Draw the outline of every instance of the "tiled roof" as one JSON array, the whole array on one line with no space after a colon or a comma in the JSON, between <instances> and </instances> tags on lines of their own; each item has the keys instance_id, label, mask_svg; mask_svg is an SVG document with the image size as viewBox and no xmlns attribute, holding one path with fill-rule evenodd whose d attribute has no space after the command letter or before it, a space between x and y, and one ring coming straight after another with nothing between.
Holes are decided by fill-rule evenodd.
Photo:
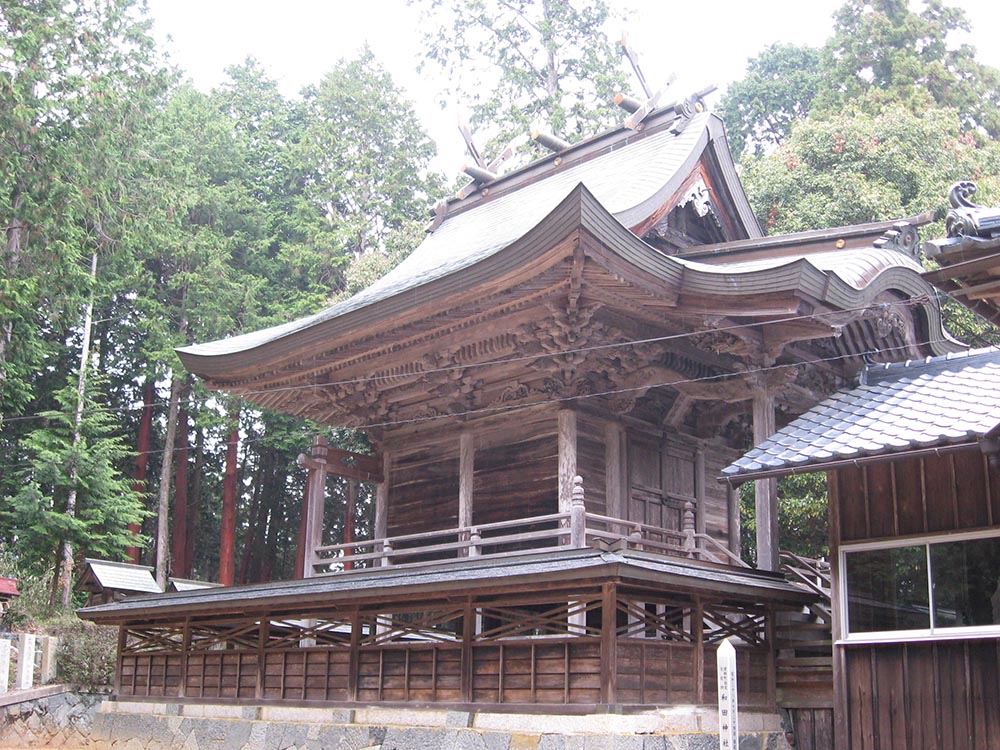
<instances>
[{"instance_id":1,"label":"tiled roof","mask_svg":"<svg viewBox=\"0 0 1000 750\"><path fill-rule=\"evenodd\" d=\"M153 576L151 567L126 563L100 560L87 558L85 563L94 579L106 590L111 589L126 592L153 593L162 593Z\"/></svg>"},{"instance_id":2,"label":"tiled roof","mask_svg":"<svg viewBox=\"0 0 1000 750\"><path fill-rule=\"evenodd\" d=\"M1000 351L991 348L896 364L869 366L862 372L861 385L851 390L842 390L795 420L723 470L724 478L745 480L764 473L804 470L811 466L912 450L971 442L982 438L1000 425Z\"/></svg>"}]
</instances>

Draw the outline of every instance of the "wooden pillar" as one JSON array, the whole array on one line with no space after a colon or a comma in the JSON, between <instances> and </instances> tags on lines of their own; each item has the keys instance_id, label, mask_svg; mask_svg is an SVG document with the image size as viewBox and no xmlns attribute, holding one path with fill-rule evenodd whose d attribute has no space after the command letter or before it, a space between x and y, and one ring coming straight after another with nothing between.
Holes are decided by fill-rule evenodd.
<instances>
[{"instance_id":1,"label":"wooden pillar","mask_svg":"<svg viewBox=\"0 0 1000 750\"><path fill-rule=\"evenodd\" d=\"M695 648L693 669L695 677L694 682L694 703L700 705L704 703L705 685L705 653L704 630L704 610L702 601L700 597L696 597L692 607L691 622L691 635Z\"/></svg>"},{"instance_id":2,"label":"wooden pillar","mask_svg":"<svg viewBox=\"0 0 1000 750\"><path fill-rule=\"evenodd\" d=\"M350 651L349 655L347 696L349 701L356 702L358 697L360 662L361 632L362 627L360 611L356 609L351 613Z\"/></svg>"},{"instance_id":3,"label":"wooden pillar","mask_svg":"<svg viewBox=\"0 0 1000 750\"><path fill-rule=\"evenodd\" d=\"M374 539L384 539L388 534L388 515L389 493L391 478L391 455L386 449L382 451L383 462L383 480L377 484L376 491L374 527Z\"/></svg>"},{"instance_id":4,"label":"wooden pillar","mask_svg":"<svg viewBox=\"0 0 1000 750\"><path fill-rule=\"evenodd\" d=\"M346 488L345 505L342 540L345 545L353 543L355 539L355 509L358 491L358 481L353 479L348 479ZM344 570L353 570L353 564L350 559L346 559L344 563ZM344 551L345 558L349 558L353 553L352 548L346 548Z\"/></svg>"},{"instance_id":5,"label":"wooden pillar","mask_svg":"<svg viewBox=\"0 0 1000 750\"><path fill-rule=\"evenodd\" d=\"M605 458L606 498L606 514L611 517L624 519L626 515L625 493L626 489L626 435L624 427L620 424L615 422L609 422L605 429Z\"/></svg>"},{"instance_id":6,"label":"wooden pillar","mask_svg":"<svg viewBox=\"0 0 1000 750\"><path fill-rule=\"evenodd\" d=\"M270 621L270 617L261 617L259 626L257 650L257 672L255 682L255 696L258 701L264 698L266 668L267 644L269 637Z\"/></svg>"},{"instance_id":7,"label":"wooden pillar","mask_svg":"<svg viewBox=\"0 0 1000 750\"><path fill-rule=\"evenodd\" d=\"M755 503L757 527L757 565L759 569L774 571L779 568L779 548L776 480L772 478L755 480ZM765 387L761 387L753 398L753 434L755 446L760 444L775 432L775 420L774 397Z\"/></svg>"},{"instance_id":8,"label":"wooden pillar","mask_svg":"<svg viewBox=\"0 0 1000 750\"><path fill-rule=\"evenodd\" d=\"M845 650L839 641L845 636L842 629L843 621L843 612L848 602L840 600L841 576L839 549L842 537L841 522L841 496L839 484L839 472L834 470L826 472L828 501L828 517L830 541L831 587L833 594L832 603L832 623L833 657L832 661L834 706L833 729L836 748L847 748L850 740L849 691Z\"/></svg>"},{"instance_id":9,"label":"wooden pillar","mask_svg":"<svg viewBox=\"0 0 1000 750\"><path fill-rule=\"evenodd\" d=\"M605 705L614 705L617 701L616 687L617 679L617 598L616 585L612 583L605 583L602 590L601 629L601 703Z\"/></svg>"},{"instance_id":10,"label":"wooden pillar","mask_svg":"<svg viewBox=\"0 0 1000 750\"><path fill-rule=\"evenodd\" d=\"M182 636L180 673L178 691L178 697L183 698L186 696L188 680L189 657L191 646L191 629L190 618L185 618L182 628ZM261 675L264 671L261 667Z\"/></svg>"},{"instance_id":11,"label":"wooden pillar","mask_svg":"<svg viewBox=\"0 0 1000 750\"><path fill-rule=\"evenodd\" d=\"M474 438L472 433L466 430L461 433L460 440L459 489L458 518L458 526L463 529L473 525L473 493L474 471Z\"/></svg>"},{"instance_id":12,"label":"wooden pillar","mask_svg":"<svg viewBox=\"0 0 1000 750\"><path fill-rule=\"evenodd\" d=\"M574 478L577 474L577 417L576 412L570 409L563 409L558 412L558 512L567 514L571 509Z\"/></svg>"},{"instance_id":13,"label":"wooden pillar","mask_svg":"<svg viewBox=\"0 0 1000 750\"><path fill-rule=\"evenodd\" d=\"M694 459L694 494L696 499L695 520L695 529L698 534L706 534L706 478L705 455L704 447L700 444L696 449Z\"/></svg>"},{"instance_id":14,"label":"wooden pillar","mask_svg":"<svg viewBox=\"0 0 1000 750\"><path fill-rule=\"evenodd\" d=\"M477 618L474 612L474 606L470 596L465 603L463 615L462 649L461 656L461 699L463 703L473 703L474 658L473 641L478 630L476 622Z\"/></svg>"},{"instance_id":15,"label":"wooden pillar","mask_svg":"<svg viewBox=\"0 0 1000 750\"><path fill-rule=\"evenodd\" d=\"M726 497L728 521L728 546L731 552L738 557L741 556L741 531L740 508L740 491L727 483L726 486Z\"/></svg>"},{"instance_id":16,"label":"wooden pillar","mask_svg":"<svg viewBox=\"0 0 1000 750\"><path fill-rule=\"evenodd\" d=\"M322 544L326 489L326 472L320 463L326 460L328 442L324 436L315 435L310 456L315 462L308 461L306 456L300 455L297 462L301 466L308 466L308 473L305 499L303 508L304 518L302 524L304 531L299 552L303 561L302 574L304 578L312 577L315 573L313 565L316 548Z\"/></svg>"},{"instance_id":17,"label":"wooden pillar","mask_svg":"<svg viewBox=\"0 0 1000 750\"><path fill-rule=\"evenodd\" d=\"M219 582L226 586L233 586L235 577L235 539L236 517L236 500L238 489L237 466L237 454L239 431L238 422L231 429L227 445L223 491L220 550Z\"/></svg>"}]
</instances>

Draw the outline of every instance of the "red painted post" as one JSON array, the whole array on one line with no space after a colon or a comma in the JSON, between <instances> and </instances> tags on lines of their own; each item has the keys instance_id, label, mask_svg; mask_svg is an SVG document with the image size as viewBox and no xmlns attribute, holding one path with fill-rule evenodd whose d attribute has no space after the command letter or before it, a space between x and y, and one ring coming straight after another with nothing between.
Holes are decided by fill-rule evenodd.
<instances>
[{"instance_id":1,"label":"red painted post","mask_svg":"<svg viewBox=\"0 0 1000 750\"><path fill-rule=\"evenodd\" d=\"M148 378L143 390L143 409L141 417L137 441L137 453L132 486L134 491L143 496L146 491L146 483L151 436L153 404L155 396L155 387L152 379ZM140 547L131 546L125 551L130 562L138 564L140 560ZM140 524L128 524L128 530L134 534L139 534L141 530Z\"/></svg>"},{"instance_id":2,"label":"red painted post","mask_svg":"<svg viewBox=\"0 0 1000 750\"><path fill-rule=\"evenodd\" d=\"M230 587L234 583L235 565L235 536L236 514L237 478L237 453L239 432L238 413L233 416L235 423L230 433L227 448L223 492L219 582Z\"/></svg>"}]
</instances>

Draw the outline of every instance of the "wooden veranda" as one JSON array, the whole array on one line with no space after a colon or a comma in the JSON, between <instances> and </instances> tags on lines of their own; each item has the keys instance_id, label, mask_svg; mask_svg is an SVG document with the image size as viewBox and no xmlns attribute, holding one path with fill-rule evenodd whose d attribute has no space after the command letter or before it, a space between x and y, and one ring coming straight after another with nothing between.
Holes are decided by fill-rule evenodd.
<instances>
[{"instance_id":1,"label":"wooden veranda","mask_svg":"<svg viewBox=\"0 0 1000 750\"><path fill-rule=\"evenodd\" d=\"M89 619L121 625L115 694L122 698L330 704L384 703L512 706L521 711L554 707L580 711L676 704L703 704L715 701L714 650L722 639L735 636L739 656L740 698L744 706L773 710L775 703L774 611L801 607L813 598L778 575L623 549L553 549L541 552L349 571L307 580L141 599L86 611Z\"/></svg>"}]
</instances>

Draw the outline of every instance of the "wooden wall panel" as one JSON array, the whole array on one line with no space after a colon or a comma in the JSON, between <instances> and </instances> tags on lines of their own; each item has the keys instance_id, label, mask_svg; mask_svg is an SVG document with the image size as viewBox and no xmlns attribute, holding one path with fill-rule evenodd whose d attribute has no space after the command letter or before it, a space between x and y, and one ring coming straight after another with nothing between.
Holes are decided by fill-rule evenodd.
<instances>
[{"instance_id":1,"label":"wooden wall panel","mask_svg":"<svg viewBox=\"0 0 1000 750\"><path fill-rule=\"evenodd\" d=\"M477 644L473 645L472 686L473 702L516 704L597 704L600 700L600 644L597 638L541 639L534 642L515 641L492 644Z\"/></svg>"},{"instance_id":2,"label":"wooden wall panel","mask_svg":"<svg viewBox=\"0 0 1000 750\"><path fill-rule=\"evenodd\" d=\"M604 515L608 515L606 500L605 432L605 422L589 415L581 413L578 416L578 440L577 451L578 467L577 471L584 481L585 499L588 512Z\"/></svg>"},{"instance_id":3,"label":"wooden wall panel","mask_svg":"<svg viewBox=\"0 0 1000 750\"><path fill-rule=\"evenodd\" d=\"M991 513L990 503L986 501L988 494L984 457L980 451L966 451L953 454L955 473L955 489L957 497L957 521L960 528L977 528L989 525Z\"/></svg>"},{"instance_id":4,"label":"wooden wall panel","mask_svg":"<svg viewBox=\"0 0 1000 750\"><path fill-rule=\"evenodd\" d=\"M940 456L929 456L918 460L922 463L925 488L925 504L927 516L927 533L953 530L958 525L957 504L954 492L955 488L954 467L951 454Z\"/></svg>"},{"instance_id":5,"label":"wooden wall panel","mask_svg":"<svg viewBox=\"0 0 1000 750\"><path fill-rule=\"evenodd\" d=\"M865 469L866 479L866 490L868 498L881 498L880 502L874 503L867 503L868 515L868 534L873 537L884 537L896 535L896 507L892 466L886 462L867 465Z\"/></svg>"},{"instance_id":6,"label":"wooden wall panel","mask_svg":"<svg viewBox=\"0 0 1000 750\"><path fill-rule=\"evenodd\" d=\"M848 703L846 710L850 735L847 745L851 750L940 750L944 748L991 750L1000 746L1000 640L987 639L972 641L955 641L857 646L845 648L845 663L848 674Z\"/></svg>"},{"instance_id":7,"label":"wooden wall panel","mask_svg":"<svg viewBox=\"0 0 1000 750\"><path fill-rule=\"evenodd\" d=\"M737 647L737 690L740 704L747 707L770 708L773 703L768 693L768 650L763 648ZM717 703L718 698L717 681L717 669L716 646L708 645L705 649L704 690L704 700L706 704Z\"/></svg>"},{"instance_id":8,"label":"wooden wall panel","mask_svg":"<svg viewBox=\"0 0 1000 750\"><path fill-rule=\"evenodd\" d=\"M388 515L388 535L393 536L413 534L442 529L458 528L458 504L459 462L457 457L436 458L420 456L395 456L389 492Z\"/></svg>"},{"instance_id":9,"label":"wooden wall panel","mask_svg":"<svg viewBox=\"0 0 1000 750\"><path fill-rule=\"evenodd\" d=\"M146 697L171 697L178 696L181 682L182 660L181 655L153 654L139 654L135 655L124 655L119 662L120 692L123 696Z\"/></svg>"},{"instance_id":10,"label":"wooden wall panel","mask_svg":"<svg viewBox=\"0 0 1000 750\"><path fill-rule=\"evenodd\" d=\"M924 508L923 470L918 462L892 462L888 464L892 468L896 497L895 502L898 527L898 533L903 535L922 534L926 532L926 514Z\"/></svg>"},{"instance_id":11,"label":"wooden wall panel","mask_svg":"<svg viewBox=\"0 0 1000 750\"><path fill-rule=\"evenodd\" d=\"M978 449L868 464L861 467L851 466L837 470L837 493L842 543L888 538L899 535L930 534L989 527L1000 520L996 511L998 478Z\"/></svg>"},{"instance_id":12,"label":"wooden wall panel","mask_svg":"<svg viewBox=\"0 0 1000 750\"><path fill-rule=\"evenodd\" d=\"M552 434L516 443L477 449L475 453L473 481L473 524L482 524L555 513L558 506L558 457L556 436Z\"/></svg>"},{"instance_id":13,"label":"wooden wall panel","mask_svg":"<svg viewBox=\"0 0 1000 750\"><path fill-rule=\"evenodd\" d=\"M617 675L617 698L620 703L635 705L655 705L692 704L696 702L694 666L695 656L695 645L688 643L672 643L668 641L635 638L618 640Z\"/></svg>"},{"instance_id":14,"label":"wooden wall panel","mask_svg":"<svg viewBox=\"0 0 1000 750\"><path fill-rule=\"evenodd\" d=\"M868 503L865 491L865 479L863 467L849 466L837 471L840 512L841 541L846 542L869 538L868 512L867 507Z\"/></svg>"}]
</instances>

